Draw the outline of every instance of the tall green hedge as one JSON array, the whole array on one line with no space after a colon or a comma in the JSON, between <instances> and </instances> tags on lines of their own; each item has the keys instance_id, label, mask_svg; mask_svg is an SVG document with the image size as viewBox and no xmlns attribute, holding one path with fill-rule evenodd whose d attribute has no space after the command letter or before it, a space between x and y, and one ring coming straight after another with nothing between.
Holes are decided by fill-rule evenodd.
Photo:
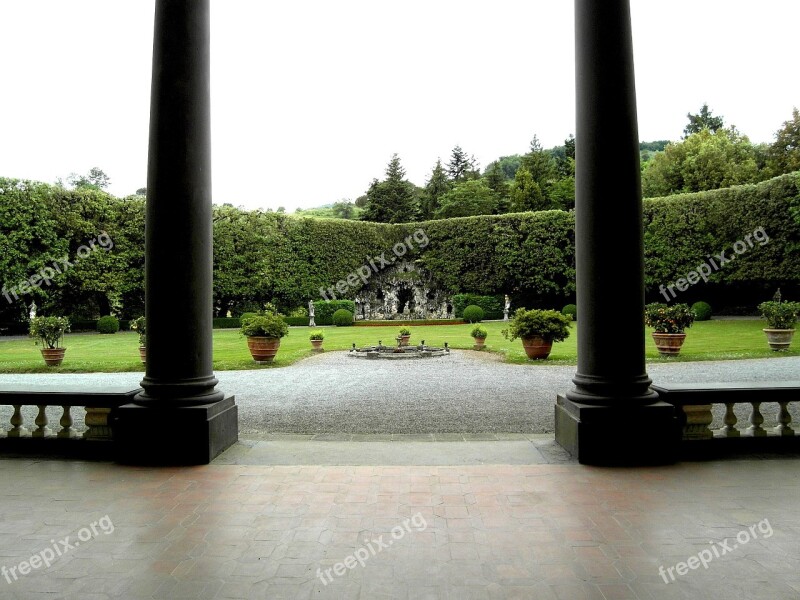
<instances>
[{"instance_id":1,"label":"tall green hedge","mask_svg":"<svg viewBox=\"0 0 800 600\"><path fill-rule=\"evenodd\" d=\"M335 287L383 256L391 263L397 248L403 249L403 258L429 271L436 286L451 295L511 296L513 307L559 307L575 298L574 213L558 211L470 217L396 225L329 219L313 219L220 206L214 208L214 309L217 317L256 310L270 300L285 314L313 299L317 307L316 322L324 325L337 308L355 309L352 303L328 310L322 298L353 301L362 285L343 284L343 295ZM143 263L144 202L138 196L120 200L100 191L70 190L45 184L0 178L0 284L12 287L58 258L75 256L78 247L105 230L115 244L109 251L95 252L62 275L16 302L0 298L0 328L16 329L27 318L27 307L34 298L41 314L63 314L76 319L93 319L112 310L124 319L143 314ZM707 301L720 310L730 305L752 306L771 296L779 285L785 297L796 300L800 294L800 173L792 173L758 184L643 201L646 288L649 299L659 301L659 286L671 284L713 257L762 227L770 242L749 248L709 277L683 293L681 302ZM608 210L614 212L614 198L607 198ZM609 243L613 243L614 230L609 228Z\"/></svg>"}]
</instances>

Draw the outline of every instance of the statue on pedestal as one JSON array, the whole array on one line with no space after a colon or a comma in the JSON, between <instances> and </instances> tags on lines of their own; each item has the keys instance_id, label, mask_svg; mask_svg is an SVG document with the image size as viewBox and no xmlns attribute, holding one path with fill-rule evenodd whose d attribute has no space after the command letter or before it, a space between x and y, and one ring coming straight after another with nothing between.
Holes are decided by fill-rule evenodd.
<instances>
[{"instance_id":1,"label":"statue on pedestal","mask_svg":"<svg viewBox=\"0 0 800 600\"><path fill-rule=\"evenodd\" d=\"M506 293L505 297L505 301L503 314L504 314L503 320L508 322L509 318L509 311L511 304L511 302L509 297Z\"/></svg>"},{"instance_id":2,"label":"statue on pedestal","mask_svg":"<svg viewBox=\"0 0 800 600\"><path fill-rule=\"evenodd\" d=\"M31 302L29 316L31 320L35 318L36 316L37 306L34 301Z\"/></svg>"},{"instance_id":3,"label":"statue on pedestal","mask_svg":"<svg viewBox=\"0 0 800 600\"><path fill-rule=\"evenodd\" d=\"M313 300L309 300L308 305L309 323L308 327L316 327L314 316L315 316L314 309L314 305Z\"/></svg>"}]
</instances>

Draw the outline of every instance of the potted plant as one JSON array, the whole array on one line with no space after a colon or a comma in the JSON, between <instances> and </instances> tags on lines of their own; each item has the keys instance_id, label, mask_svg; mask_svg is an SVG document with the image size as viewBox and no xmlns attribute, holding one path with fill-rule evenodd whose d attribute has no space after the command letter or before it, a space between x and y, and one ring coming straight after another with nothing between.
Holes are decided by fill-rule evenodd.
<instances>
[{"instance_id":1,"label":"potted plant","mask_svg":"<svg viewBox=\"0 0 800 600\"><path fill-rule=\"evenodd\" d=\"M554 310L544 310L519 308L509 322L509 326L501 331L504 337L512 341L517 338L521 338L522 344L529 359L546 359L550 353L554 342L562 341L568 337L570 333L569 327L570 319L559 312Z\"/></svg>"},{"instance_id":2,"label":"potted plant","mask_svg":"<svg viewBox=\"0 0 800 600\"><path fill-rule=\"evenodd\" d=\"M258 364L266 364L272 362L280 345L280 339L288 334L288 327L281 316L269 312L241 318L241 333L247 337L248 347L254 360Z\"/></svg>"},{"instance_id":3,"label":"potted plant","mask_svg":"<svg viewBox=\"0 0 800 600\"><path fill-rule=\"evenodd\" d=\"M408 346L411 335L411 330L407 327L401 327L399 330L399 334L398 338L400 346Z\"/></svg>"},{"instance_id":4,"label":"potted plant","mask_svg":"<svg viewBox=\"0 0 800 600\"><path fill-rule=\"evenodd\" d=\"M645 306L645 324L653 328L652 337L661 356L677 356L686 337L685 329L690 327L694 321L696 316L694 311L686 304L682 303L669 306L663 303L652 303Z\"/></svg>"},{"instance_id":5,"label":"potted plant","mask_svg":"<svg viewBox=\"0 0 800 600\"><path fill-rule=\"evenodd\" d=\"M61 346L64 334L69 331L69 321L64 317L33 317L30 322L30 328L29 333L31 337L37 338L37 346L40 340L42 344L41 352L47 366L59 366L62 362L65 354L66 348Z\"/></svg>"},{"instance_id":6,"label":"potted plant","mask_svg":"<svg viewBox=\"0 0 800 600\"><path fill-rule=\"evenodd\" d=\"M139 339L139 354L142 363L146 365L146 321L144 316L140 316L130 322L130 329L138 333Z\"/></svg>"},{"instance_id":7,"label":"potted plant","mask_svg":"<svg viewBox=\"0 0 800 600\"><path fill-rule=\"evenodd\" d=\"M800 313L800 302L783 302L774 300L760 303L758 308L761 312L761 316L767 320L768 327L762 330L767 337L769 347L775 351L787 350L790 346L795 330L795 325Z\"/></svg>"},{"instance_id":8,"label":"potted plant","mask_svg":"<svg viewBox=\"0 0 800 600\"><path fill-rule=\"evenodd\" d=\"M485 340L488 334L486 328L481 325L475 325L472 329L470 334L473 338L475 342L473 348L476 350L480 350L484 348Z\"/></svg>"},{"instance_id":9,"label":"potted plant","mask_svg":"<svg viewBox=\"0 0 800 600\"><path fill-rule=\"evenodd\" d=\"M324 331L317 329L319 330L314 330L310 333L309 338L311 342L313 350L318 351L323 351L322 345L324 338Z\"/></svg>"}]
</instances>

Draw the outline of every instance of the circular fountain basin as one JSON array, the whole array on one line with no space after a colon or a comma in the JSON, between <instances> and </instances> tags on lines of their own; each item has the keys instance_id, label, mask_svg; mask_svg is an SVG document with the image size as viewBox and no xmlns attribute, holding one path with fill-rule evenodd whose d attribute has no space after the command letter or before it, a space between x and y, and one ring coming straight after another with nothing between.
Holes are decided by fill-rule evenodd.
<instances>
[{"instance_id":1,"label":"circular fountain basin","mask_svg":"<svg viewBox=\"0 0 800 600\"><path fill-rule=\"evenodd\" d=\"M398 360L420 358L430 358L449 355L450 350L446 343L444 348L428 346L422 344L415 346L395 346L397 347L384 346L379 343L379 345L356 348L355 343L349 353L349 356L358 358Z\"/></svg>"}]
</instances>

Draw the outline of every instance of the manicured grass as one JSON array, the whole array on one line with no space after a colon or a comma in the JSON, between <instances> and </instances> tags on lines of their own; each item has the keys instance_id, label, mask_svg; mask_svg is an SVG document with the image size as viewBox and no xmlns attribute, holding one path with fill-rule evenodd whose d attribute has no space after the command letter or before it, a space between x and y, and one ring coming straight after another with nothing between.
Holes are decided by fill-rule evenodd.
<instances>
[{"instance_id":1,"label":"manicured grass","mask_svg":"<svg viewBox=\"0 0 800 600\"><path fill-rule=\"evenodd\" d=\"M138 359L137 336L134 332L120 332L113 335L87 334L68 334L65 339L66 357L62 366L54 368L45 366L37 346L30 340L0 340L0 373L142 372L144 367ZM798 355L798 341L789 352L774 352L769 349L762 330L764 322L755 320L714 320L695 323L688 331L686 341L678 358L660 358L648 330L646 336L646 355L649 362L660 362L761 358ZM214 330L214 370L225 370L274 368L288 365L313 355L308 337L310 329L306 327L292 327L288 336L282 339L280 350L273 364L261 366L255 364L249 354L245 338L236 330ZM510 343L500 333L505 326L503 322L484 322L488 334L486 351L504 354L506 362L532 365L576 364L577 324L573 323L571 335L566 341L554 344L550 358L545 361L528 361L519 340ZM399 327L392 325L380 327L322 327L326 335L323 347L328 351L349 349L354 342L357 346L374 345L380 340L386 345L393 345ZM469 335L472 325L466 324L447 326L412 326L412 345L424 339L427 345L441 346L447 341L452 348L472 349L473 340ZM611 339L605 351L614 352L615 340Z\"/></svg>"}]
</instances>

